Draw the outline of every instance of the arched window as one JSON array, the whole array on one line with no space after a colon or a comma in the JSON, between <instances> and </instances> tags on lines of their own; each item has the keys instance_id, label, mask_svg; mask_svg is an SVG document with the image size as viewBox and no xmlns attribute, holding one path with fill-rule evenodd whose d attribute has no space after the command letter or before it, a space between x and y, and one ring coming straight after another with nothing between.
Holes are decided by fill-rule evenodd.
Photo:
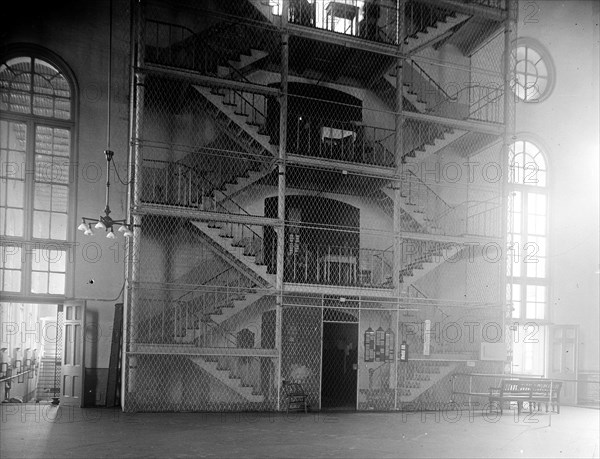
<instances>
[{"instance_id":1,"label":"arched window","mask_svg":"<svg viewBox=\"0 0 600 459\"><path fill-rule=\"evenodd\" d=\"M515 331L520 338L513 343L515 371L522 373L543 374L544 350L544 330L543 323L548 320L548 268L547 251L548 229L547 161L538 146L527 140L519 140L512 145L509 154L509 182L511 189L509 198L508 233L509 252L507 259L507 300L513 304L512 317L517 325ZM523 339L529 336L530 342Z\"/></svg>"},{"instance_id":2,"label":"arched window","mask_svg":"<svg viewBox=\"0 0 600 459\"><path fill-rule=\"evenodd\" d=\"M523 38L518 41L515 51L515 80L513 85L513 89L516 95L521 101L528 102L539 102L548 97L553 87L555 77L553 64L548 53L539 43L527 38Z\"/></svg>"},{"instance_id":3,"label":"arched window","mask_svg":"<svg viewBox=\"0 0 600 459\"><path fill-rule=\"evenodd\" d=\"M67 259L67 244L72 224L69 220L70 193L74 122L73 80L68 78L62 65L35 53L19 53L18 55L4 56L0 61L0 236L2 240L2 256L0 262L0 286L2 291L25 295L65 295Z\"/></svg>"}]
</instances>

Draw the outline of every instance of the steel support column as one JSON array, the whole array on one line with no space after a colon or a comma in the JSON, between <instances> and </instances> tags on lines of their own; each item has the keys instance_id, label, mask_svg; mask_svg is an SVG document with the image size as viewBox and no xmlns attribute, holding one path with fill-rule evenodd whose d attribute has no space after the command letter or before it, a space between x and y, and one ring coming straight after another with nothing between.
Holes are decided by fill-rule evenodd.
<instances>
[{"instance_id":1,"label":"steel support column","mask_svg":"<svg viewBox=\"0 0 600 459\"><path fill-rule=\"evenodd\" d=\"M404 55L405 15L406 0L398 0L398 18L399 36L398 55L396 63L396 102L394 150L395 156L395 172L394 187L395 191L394 198L393 227L394 239L394 254L392 275L395 295L397 299L397 314L399 314L400 298L401 294L400 279L400 274L402 259L401 210L401 186L404 150L404 129L403 100L403 75ZM395 398L394 409L397 409L398 389L398 381L396 377L395 392ZM399 331L397 328L396 333L396 347L398 344L398 339ZM398 373L397 360L397 349L396 352L396 376Z\"/></svg>"},{"instance_id":2,"label":"steel support column","mask_svg":"<svg viewBox=\"0 0 600 459\"><path fill-rule=\"evenodd\" d=\"M136 325L135 315L138 297L137 284L139 280L140 249L141 237L141 218L134 210L139 207L141 194L142 160L143 162L142 148L140 143L144 106L144 89L145 75L135 72L135 68L141 68L144 63L144 23L143 4L132 2L132 10L136 10L135 39L135 45L132 49L132 79L130 101L130 114L132 118L130 126L129 173L130 187L128 196L130 221L133 225L133 236L128 243L126 300L124 304L122 371L121 403L122 409L126 410L126 398L130 388L135 385L135 376L133 372L131 363L127 360L130 341L130 332Z\"/></svg>"},{"instance_id":3,"label":"steel support column","mask_svg":"<svg viewBox=\"0 0 600 459\"><path fill-rule=\"evenodd\" d=\"M512 289L507 287L507 277L506 273L508 244L508 222L509 200L509 155L515 139L515 97L511 85L514 81L515 57L513 49L517 36L517 23L518 9L517 0L507 0L508 13L505 21L504 38L504 60L503 64L504 84L504 128L503 139L504 146L501 153L500 163L503 173L503 178L501 187L502 199L501 231L502 241L502 252L499 277L500 286L498 294L500 303L505 305L502 316L505 344L508 351L512 344L510 337L510 319L512 314L508 307L508 295L512 295Z\"/></svg>"},{"instance_id":4,"label":"steel support column","mask_svg":"<svg viewBox=\"0 0 600 459\"><path fill-rule=\"evenodd\" d=\"M286 182L285 178L286 170L287 117L288 107L288 72L289 50L289 34L287 30L288 4L287 0L283 2L282 19L281 54L281 83L279 99L280 103L279 138L278 177L278 218L280 225L276 228L277 240L277 255L276 288L277 292L276 304L276 330L275 345L278 352L276 381L277 387L277 411L280 411L281 397L282 340L283 277L284 272L285 226L285 202Z\"/></svg>"}]
</instances>

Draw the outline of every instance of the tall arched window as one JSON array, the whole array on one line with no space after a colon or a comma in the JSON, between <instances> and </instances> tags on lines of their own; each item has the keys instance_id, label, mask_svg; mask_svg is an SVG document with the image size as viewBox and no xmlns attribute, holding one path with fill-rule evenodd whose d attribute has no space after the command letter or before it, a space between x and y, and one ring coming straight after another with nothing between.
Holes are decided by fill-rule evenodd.
<instances>
[{"instance_id":1,"label":"tall arched window","mask_svg":"<svg viewBox=\"0 0 600 459\"><path fill-rule=\"evenodd\" d=\"M511 188L509 199L508 234L509 250L507 261L507 299L513 306L512 316L517 326L515 330L518 334L519 339L515 339L513 356L519 373L543 374L544 350L544 324L548 319L548 266L547 255L548 221L547 166L544 155L534 143L526 140L519 140L513 144L509 153L509 181Z\"/></svg>"},{"instance_id":2,"label":"tall arched window","mask_svg":"<svg viewBox=\"0 0 600 459\"><path fill-rule=\"evenodd\" d=\"M72 224L69 220L70 193L74 122L73 80L67 77L63 66L36 53L20 53L2 57L0 64L0 229L2 255L0 259L0 290L18 295L65 295L68 241Z\"/></svg>"}]
</instances>

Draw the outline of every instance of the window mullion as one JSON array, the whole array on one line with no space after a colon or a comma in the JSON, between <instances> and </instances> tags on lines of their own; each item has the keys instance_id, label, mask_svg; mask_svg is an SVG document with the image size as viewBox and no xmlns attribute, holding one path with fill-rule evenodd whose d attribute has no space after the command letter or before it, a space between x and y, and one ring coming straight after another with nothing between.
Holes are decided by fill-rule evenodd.
<instances>
[{"instance_id":1,"label":"window mullion","mask_svg":"<svg viewBox=\"0 0 600 459\"><path fill-rule=\"evenodd\" d=\"M24 202L24 237L25 241L31 241L33 229L33 211L34 179L35 175L34 164L35 140L35 122L29 119L27 123L26 150L24 176L25 185L24 186L25 191ZM22 260L22 267L23 268L21 289L22 293L27 294L31 293L32 258L31 260L33 247L27 242L23 245Z\"/></svg>"}]
</instances>

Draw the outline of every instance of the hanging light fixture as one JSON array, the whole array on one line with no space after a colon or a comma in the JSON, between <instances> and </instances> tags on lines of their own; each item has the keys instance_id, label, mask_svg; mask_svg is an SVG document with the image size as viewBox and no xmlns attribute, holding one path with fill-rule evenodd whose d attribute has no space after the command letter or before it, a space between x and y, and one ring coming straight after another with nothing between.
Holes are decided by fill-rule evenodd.
<instances>
[{"instance_id":1,"label":"hanging light fixture","mask_svg":"<svg viewBox=\"0 0 600 459\"><path fill-rule=\"evenodd\" d=\"M111 106L112 65L112 0L109 3L109 29L108 60L108 77L107 100L107 124L106 141L107 147L104 151L106 159L106 181L105 204L104 215L101 215L97 218L83 217L82 222L77 229L83 232L85 236L93 236L94 234L92 227L99 230L103 230L107 233L106 237L113 240L115 237L114 227L119 225L118 232L122 232L124 237L129 237L133 236L131 226L125 219L113 220L110 216L111 210L109 205L110 191L110 174L111 162L115 153L110 148Z\"/></svg>"}]
</instances>

